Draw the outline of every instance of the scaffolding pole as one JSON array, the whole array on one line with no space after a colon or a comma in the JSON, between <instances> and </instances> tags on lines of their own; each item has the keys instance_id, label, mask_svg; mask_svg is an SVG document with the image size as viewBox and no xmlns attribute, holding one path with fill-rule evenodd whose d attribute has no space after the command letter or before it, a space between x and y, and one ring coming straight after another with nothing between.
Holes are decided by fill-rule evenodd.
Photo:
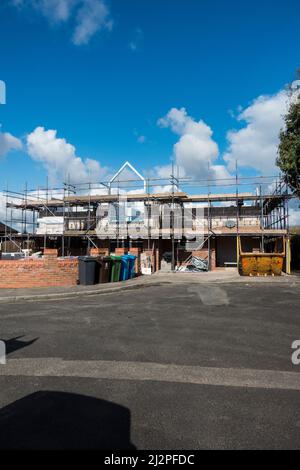
<instances>
[{"instance_id":1,"label":"scaffolding pole","mask_svg":"<svg viewBox=\"0 0 300 470\"><path fill-rule=\"evenodd\" d=\"M211 189L210 182L210 163L208 163L208 177L207 181L208 199L207 219L208 235L207 241L208 247L208 271L211 271L211 242L210 238L211 228L211 204L210 193Z\"/></svg>"},{"instance_id":2,"label":"scaffolding pole","mask_svg":"<svg viewBox=\"0 0 300 470\"><path fill-rule=\"evenodd\" d=\"M62 256L66 255L66 240L70 241L70 231L66 232L66 223L72 217L71 207L76 207L77 222L80 216L77 212L77 206L82 207L82 214L76 236L87 239L89 248L93 244L92 240L91 225L94 221L97 202L97 198L91 196L97 184L89 182L82 185L74 185L71 189L70 181L64 184L63 188L49 188L48 177L45 189L38 188L38 193L33 194L26 184L22 194L8 190L8 183L6 188L5 229L5 242L11 241L18 246L18 250L22 250L22 246L27 238L27 247L29 247L31 237L35 235L36 217L46 215L54 216L59 211L63 210ZM282 181L276 183L274 195L263 193L263 187L270 184L269 177L251 177L253 178L239 177L236 163L236 177L212 180L210 168L208 164L208 176L206 180L207 198L204 193L207 213L207 224L208 236L207 241L209 264L209 270L212 266L212 219L215 209L214 203L217 199L212 194L212 187L219 186L221 181L223 187L230 188L234 183L235 187L235 194L229 194L236 203L237 237L240 233L240 227L243 223L244 214L240 209L239 203L244 200L239 188L244 185L250 186L260 182L260 191L256 198L257 210L258 214L260 205L260 215L256 215L261 221L261 243L264 247L265 229L275 227L277 229L288 230L288 205L289 193ZM157 186L156 182L163 180L158 178L148 178L146 193L141 196L141 200L147 204L147 219L148 223L147 246L150 250L151 229L150 224L151 204L160 204L160 208L165 202L171 206L172 227L171 231L172 253L172 270L176 268L176 258L178 259L178 244L176 257L175 231L175 205L180 204L184 208L184 199L188 189L201 189L205 187L200 180L188 178L180 178L177 166L177 176L174 175L175 170L173 162L171 178L171 194L169 189L162 189L160 195L156 197L155 191L151 194L150 189ZM120 179L118 179L118 193L114 204L117 210L116 224L117 230L114 240L119 248L120 238ZM52 236L48 231L47 226L44 235L44 249ZM88 197L81 199L78 192L88 189ZM170 184L170 179L164 179L163 188ZM130 181L139 181L130 179L124 189L132 188ZM18 228L19 234L13 234L14 223ZM70 196L71 192L78 195L71 201ZM81 226L88 222L87 230ZM165 198L161 198L161 193L165 192ZM33 234L29 228L31 224L33 228ZM56 191L60 191L58 199ZM107 183L101 183L102 188ZM111 194L113 200L115 194Z\"/></svg>"}]
</instances>

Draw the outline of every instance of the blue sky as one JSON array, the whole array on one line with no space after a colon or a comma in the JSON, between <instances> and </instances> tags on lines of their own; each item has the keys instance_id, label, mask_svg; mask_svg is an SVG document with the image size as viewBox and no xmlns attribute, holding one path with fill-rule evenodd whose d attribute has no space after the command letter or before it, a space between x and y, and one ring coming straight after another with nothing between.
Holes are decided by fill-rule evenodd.
<instances>
[{"instance_id":1,"label":"blue sky","mask_svg":"<svg viewBox=\"0 0 300 470\"><path fill-rule=\"evenodd\" d=\"M295 78L295 69L300 66L299 28L300 4L297 0L287 0L283 3L266 0L247 2L236 1L168 0L99 0L2 0L0 7L0 79L7 83L7 104L0 106L2 141L0 187L4 188L7 181L11 188L21 188L27 179L29 186L44 185L47 173L53 181L59 181L77 156L78 174L85 174L86 158L100 163L101 169L91 164L88 171L98 173L103 180L127 159L141 171L151 170L153 174L164 175L172 156L186 173L201 172L209 160L219 176L232 171L233 160L240 158L240 170L244 175L274 173L275 148L283 107L284 86ZM9 139L7 134L21 142L22 148L15 143L4 148L4 139ZM258 144L247 153L244 149L255 140ZM93 24L88 17L94 10L98 16ZM44 148L59 152L52 158ZM66 141L77 149L72 156ZM46 134L50 130L55 130L56 134ZM230 129L236 130L229 138ZM35 133L40 126L43 130Z\"/></svg>"}]
</instances>

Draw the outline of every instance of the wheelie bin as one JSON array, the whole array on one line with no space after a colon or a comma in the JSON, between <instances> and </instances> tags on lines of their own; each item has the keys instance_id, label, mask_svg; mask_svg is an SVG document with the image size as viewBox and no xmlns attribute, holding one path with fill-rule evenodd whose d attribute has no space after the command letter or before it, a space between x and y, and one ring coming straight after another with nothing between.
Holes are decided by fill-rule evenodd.
<instances>
[{"instance_id":1,"label":"wheelie bin","mask_svg":"<svg viewBox=\"0 0 300 470\"><path fill-rule=\"evenodd\" d=\"M120 277L121 267L122 258L121 256L111 255L110 257L112 261L111 274L111 282L116 282L120 281Z\"/></svg>"},{"instance_id":2,"label":"wheelie bin","mask_svg":"<svg viewBox=\"0 0 300 470\"><path fill-rule=\"evenodd\" d=\"M79 284L84 285L93 285L99 282L99 264L97 258L93 257L85 256L78 258L79 262Z\"/></svg>"},{"instance_id":3,"label":"wheelie bin","mask_svg":"<svg viewBox=\"0 0 300 470\"><path fill-rule=\"evenodd\" d=\"M128 255L123 255L121 258L121 267L120 280L122 281L126 281L128 278L129 280L130 261L130 256Z\"/></svg>"},{"instance_id":4,"label":"wheelie bin","mask_svg":"<svg viewBox=\"0 0 300 470\"><path fill-rule=\"evenodd\" d=\"M109 283L111 279L111 271L112 261L110 257L101 257L98 262L99 262L100 266L99 279L99 283Z\"/></svg>"},{"instance_id":5,"label":"wheelie bin","mask_svg":"<svg viewBox=\"0 0 300 470\"><path fill-rule=\"evenodd\" d=\"M128 279L134 278L136 276L135 267L135 262L137 258L137 256L128 254L129 261L129 268Z\"/></svg>"}]
</instances>

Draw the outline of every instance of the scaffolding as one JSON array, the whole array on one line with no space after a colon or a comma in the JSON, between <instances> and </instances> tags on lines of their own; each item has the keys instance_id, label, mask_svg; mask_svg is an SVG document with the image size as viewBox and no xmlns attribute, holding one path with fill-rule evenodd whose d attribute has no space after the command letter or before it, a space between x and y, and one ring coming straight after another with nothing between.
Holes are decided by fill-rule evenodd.
<instances>
[{"instance_id":1,"label":"scaffolding","mask_svg":"<svg viewBox=\"0 0 300 470\"><path fill-rule=\"evenodd\" d=\"M124 240L121 236L120 228L122 224L120 207L124 194L130 203L142 203L147 219L145 223L147 229L146 242L148 249L154 249L156 242L153 238L149 221L155 208L165 204L171 209L171 231L170 235L172 258L172 271L176 266L178 243L175 231L175 218L176 208L182 208L203 205L205 216L205 242L208 246L208 262L211 266L211 240L216 234L212 223L216 213L227 213L236 237L243 233L243 220L247 215L246 207L253 207L260 222L253 234L261 237L261 250L264 251L266 237L289 234L288 215L288 204L291 197L287 186L281 177L269 176L243 177L238 175L238 167L235 176L213 180L208 167L208 177L204 179L197 179L190 177L180 177L179 170L172 165L172 171L169 178L142 178L135 179L120 179L121 171L111 181L91 182L76 184L69 181L63 183L62 187L50 188L47 180L45 188L29 189L26 183L23 191L18 193L7 188L3 191L6 199L5 224L5 232L1 238L2 246L7 247L9 243L19 251L30 248L33 244L45 248L55 238L61 238L61 256L68 256L71 252L71 239L78 238L85 242L87 253L91 246L97 247L97 234L96 228L98 219L97 212L99 207L113 204L117 210L115 239L113 240L115 247L124 246ZM45 217L57 217L61 219L61 233L37 233L37 221Z\"/></svg>"}]
</instances>

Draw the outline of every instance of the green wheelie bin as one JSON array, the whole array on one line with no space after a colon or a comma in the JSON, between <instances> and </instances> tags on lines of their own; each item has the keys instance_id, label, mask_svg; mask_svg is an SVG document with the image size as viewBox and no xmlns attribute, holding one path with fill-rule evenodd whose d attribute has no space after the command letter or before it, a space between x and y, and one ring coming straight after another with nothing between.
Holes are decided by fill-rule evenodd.
<instances>
[{"instance_id":1,"label":"green wheelie bin","mask_svg":"<svg viewBox=\"0 0 300 470\"><path fill-rule=\"evenodd\" d=\"M121 256L111 255L112 264L111 269L111 282L118 282L120 281L121 265L122 261L122 257Z\"/></svg>"}]
</instances>

